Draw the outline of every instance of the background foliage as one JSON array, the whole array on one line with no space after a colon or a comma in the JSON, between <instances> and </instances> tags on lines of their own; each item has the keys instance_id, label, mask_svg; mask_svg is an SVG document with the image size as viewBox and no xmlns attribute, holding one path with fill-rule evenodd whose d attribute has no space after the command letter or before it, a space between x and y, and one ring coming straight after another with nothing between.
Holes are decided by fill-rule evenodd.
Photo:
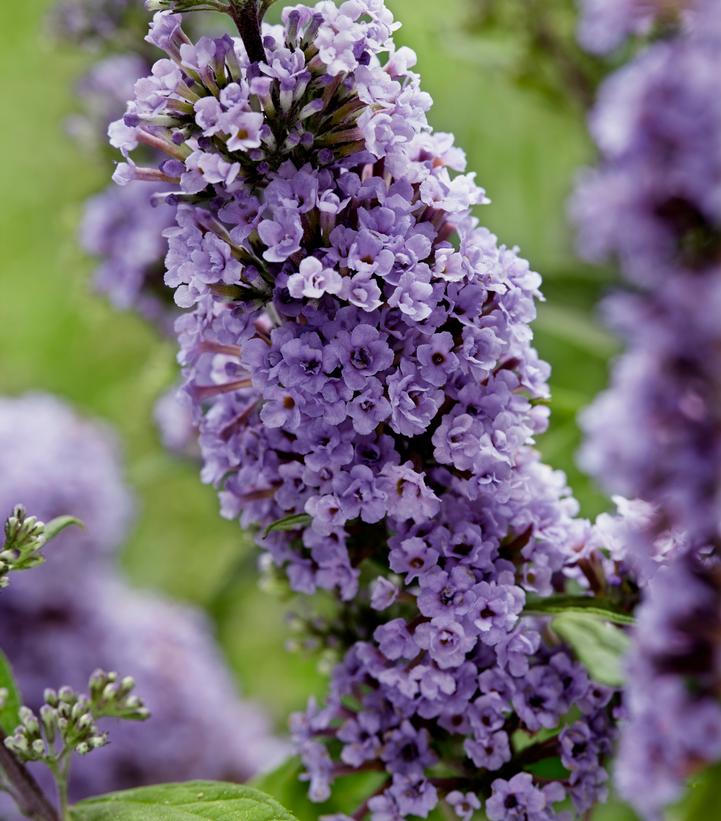
<instances>
[{"instance_id":1,"label":"background foliage","mask_svg":"<svg viewBox=\"0 0 721 821\"><path fill-rule=\"evenodd\" d=\"M79 252L74 236L85 196L107 183L108 169L98 157L81 155L61 126L76 104L71 85L89 58L52 43L43 30L43 17L52 0L0 3L0 72L11 81L4 85L5 118L0 133L0 233L2 292L0 299L0 392L13 394L31 390L49 390L70 399L84 411L107 418L119 429L127 456L128 477L139 497L139 521L123 555L124 566L136 585L160 590L207 607L217 621L219 634L243 691L265 702L279 721L324 685L315 661L284 653L287 631L278 601L257 590L253 549L235 524L219 520L214 490L199 486L196 466L165 454L150 421L154 400L174 379L174 348L133 315L117 315L87 287L93 263ZM592 307L611 280L610 275L583 266L574 258L564 205L577 168L592 159L581 111L572 100L544 93L509 73L521 38L478 33L478 0L388 0L403 25L398 39L417 50L425 88L436 100L430 120L437 129L454 132L493 203L480 216L508 244L518 244L544 278L547 299L536 326L538 348L553 367L552 427L541 443L548 462L566 471L585 515L594 516L608 503L573 466L579 437L574 416L605 384L607 360L615 351L614 342L593 319ZM598 817L623 819L626 811L614 806Z\"/></svg>"}]
</instances>

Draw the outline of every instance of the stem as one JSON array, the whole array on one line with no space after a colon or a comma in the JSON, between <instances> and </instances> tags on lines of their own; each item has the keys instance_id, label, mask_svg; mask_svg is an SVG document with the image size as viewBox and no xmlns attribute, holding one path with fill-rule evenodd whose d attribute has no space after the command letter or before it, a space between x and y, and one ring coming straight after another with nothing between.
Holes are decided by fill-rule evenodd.
<instances>
[{"instance_id":1,"label":"stem","mask_svg":"<svg viewBox=\"0 0 721 821\"><path fill-rule=\"evenodd\" d=\"M0 767L12 788L12 794L16 801L19 810L27 817L36 821L60 821L58 814L40 787L25 766L21 764L5 746L4 742L6 737L4 732L0 729Z\"/></svg>"},{"instance_id":2,"label":"stem","mask_svg":"<svg viewBox=\"0 0 721 821\"><path fill-rule=\"evenodd\" d=\"M230 0L229 14L235 22L248 54L249 59L253 62L263 62L267 60L261 33L261 17L257 0Z\"/></svg>"},{"instance_id":3,"label":"stem","mask_svg":"<svg viewBox=\"0 0 721 821\"><path fill-rule=\"evenodd\" d=\"M62 821L68 821L69 817L69 802L68 797L69 773L72 760L72 754L65 749L58 760L58 768L57 773L53 771L57 787L61 817Z\"/></svg>"}]
</instances>

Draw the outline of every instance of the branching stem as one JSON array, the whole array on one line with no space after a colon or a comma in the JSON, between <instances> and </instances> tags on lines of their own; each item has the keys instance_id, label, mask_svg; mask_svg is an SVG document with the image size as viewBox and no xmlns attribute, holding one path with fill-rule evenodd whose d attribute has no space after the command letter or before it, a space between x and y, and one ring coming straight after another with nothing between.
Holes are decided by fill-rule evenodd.
<instances>
[{"instance_id":1,"label":"branching stem","mask_svg":"<svg viewBox=\"0 0 721 821\"><path fill-rule=\"evenodd\" d=\"M17 803L19 811L34 821L60 821L59 815L31 774L4 745L5 735L0 729L0 766L12 790L12 794Z\"/></svg>"}]
</instances>

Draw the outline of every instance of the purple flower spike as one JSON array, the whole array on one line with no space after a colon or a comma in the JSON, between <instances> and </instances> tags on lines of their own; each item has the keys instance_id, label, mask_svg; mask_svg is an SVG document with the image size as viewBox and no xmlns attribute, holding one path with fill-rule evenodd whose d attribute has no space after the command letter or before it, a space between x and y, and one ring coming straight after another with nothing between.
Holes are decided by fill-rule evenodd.
<instances>
[{"instance_id":1,"label":"purple flower spike","mask_svg":"<svg viewBox=\"0 0 721 821\"><path fill-rule=\"evenodd\" d=\"M333 671L327 701L293 720L297 749L305 764L311 799L325 801L338 772L381 765L388 779L363 810L375 821L428 816L442 799L463 819L493 796L485 774L457 791L435 775L436 760L462 774L484 768L524 775L518 800L550 817L567 791L537 786L510 742L514 733L559 725L574 703L592 704L592 686L579 665L523 612L527 594L563 589L565 579L589 586L577 565L591 528L578 521L563 478L541 463L533 441L545 429L548 368L533 350L528 324L534 317L540 279L520 256L479 225L469 209L486 200L450 135L433 133L426 116L432 102L412 69L416 56L391 40L397 25L382 0L349 0L284 8L281 25L263 29L264 61L250 60L240 40L177 44L177 30L168 45L184 79L179 85L164 69L140 87L113 139L132 160L134 141L168 140L178 182L177 227L170 230L166 282L187 312L176 323L185 382L199 427L204 480L219 488L224 514L262 532L282 521L258 542L297 593L333 592L338 604L333 618L314 628L314 639L343 654ZM587 711L597 739L612 735L602 720L611 699ZM591 773L570 797L595 795Z\"/></svg>"}]
</instances>

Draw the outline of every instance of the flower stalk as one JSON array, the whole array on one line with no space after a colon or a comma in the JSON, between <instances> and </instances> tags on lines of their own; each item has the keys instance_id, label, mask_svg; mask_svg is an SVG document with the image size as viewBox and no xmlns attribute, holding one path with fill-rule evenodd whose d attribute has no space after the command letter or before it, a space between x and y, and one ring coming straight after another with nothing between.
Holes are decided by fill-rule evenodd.
<instances>
[{"instance_id":1,"label":"flower stalk","mask_svg":"<svg viewBox=\"0 0 721 821\"><path fill-rule=\"evenodd\" d=\"M34 821L62 821L56 810L34 778L27 769L5 745L6 737L4 733L0 728L0 767L6 779L6 786L21 813Z\"/></svg>"}]
</instances>

